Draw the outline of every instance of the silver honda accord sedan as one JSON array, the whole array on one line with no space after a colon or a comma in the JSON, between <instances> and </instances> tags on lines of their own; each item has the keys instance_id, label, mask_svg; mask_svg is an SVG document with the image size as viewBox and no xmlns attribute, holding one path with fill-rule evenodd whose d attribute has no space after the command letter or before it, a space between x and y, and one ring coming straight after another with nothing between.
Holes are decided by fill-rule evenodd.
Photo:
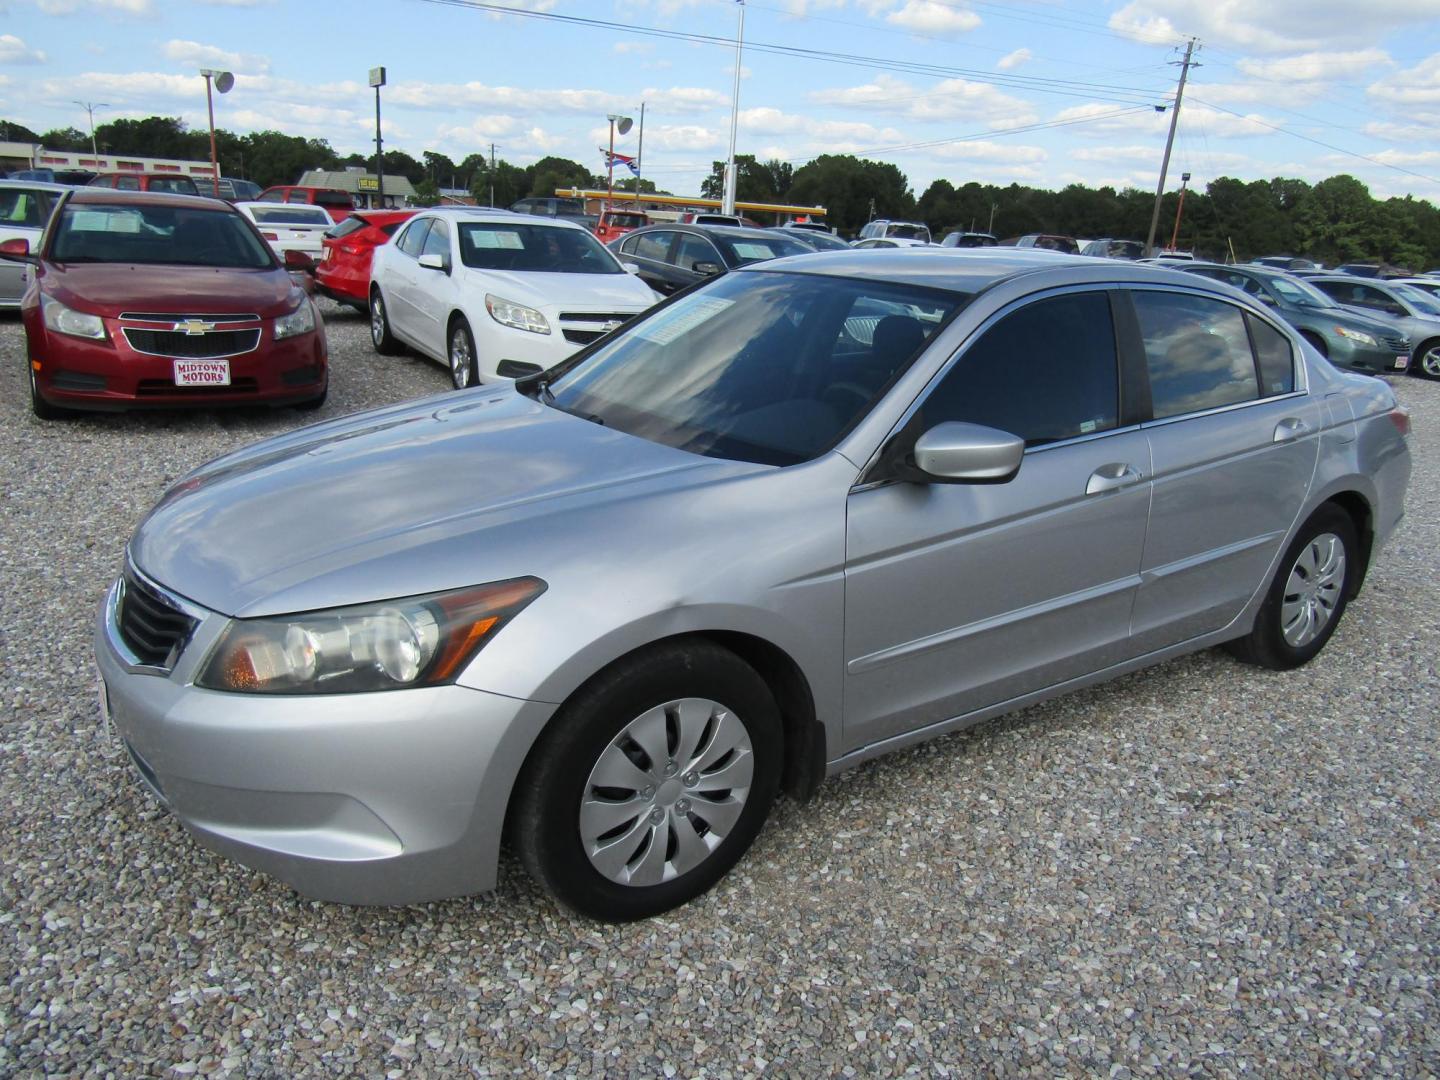
<instances>
[{"instance_id":1,"label":"silver honda accord sedan","mask_svg":"<svg viewBox=\"0 0 1440 1080\"><path fill-rule=\"evenodd\" d=\"M1410 467L1407 416L1384 381L1337 371L1265 309L1220 283L1160 268L1013 250L815 253L751 266L668 300L548 372L339 419L263 442L210 463L173 486L136 531L97 621L96 650L108 714L145 782L201 842L315 897L350 903L404 903L492 889L503 838L555 898L589 917L620 920L656 914L703 893L745 853L780 791L803 799L826 777L877 755L1213 644L1270 669L1301 666L1322 649L1401 516Z\"/></svg>"}]
</instances>

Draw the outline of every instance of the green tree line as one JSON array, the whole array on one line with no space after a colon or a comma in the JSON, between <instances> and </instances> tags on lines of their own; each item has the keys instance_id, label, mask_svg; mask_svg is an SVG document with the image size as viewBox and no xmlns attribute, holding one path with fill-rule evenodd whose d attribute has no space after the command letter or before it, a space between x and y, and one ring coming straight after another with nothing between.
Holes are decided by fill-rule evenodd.
<instances>
[{"instance_id":1,"label":"green tree line","mask_svg":"<svg viewBox=\"0 0 1440 1080\"><path fill-rule=\"evenodd\" d=\"M1154 205L1151 192L1071 185L1059 190L936 179L917 199L898 166L842 154L824 154L802 165L737 156L737 196L740 200L826 206L828 221L849 236L874 217L923 219L938 236L953 229L991 231L1002 238L1040 232L1087 238L1145 239ZM1351 261L1381 261L1415 270L1440 266L1440 207L1414 197L1375 199L1360 180L1340 174L1314 184L1287 178L1247 181L1223 176L1187 194L1177 243L1207 257L1248 259L1263 254L1304 255L1329 264ZM559 187L603 187L605 178L578 162L552 156L523 167L476 152L458 160L428 150L418 158L398 149L385 153L386 175L403 175L416 185L423 201L434 201L441 187L464 187L485 203L505 206L528 195L551 195ZM250 178L263 186L294 182L306 168L373 167L373 156L337 154L327 141L264 131L240 135L217 128L217 148L223 174ZM96 141L107 153L205 160L209 155L208 131L191 130L176 117L113 120L96 127ZM90 137L73 127L38 134L19 124L0 120L0 136L63 150L88 151ZM1171 192L1163 199L1157 241L1167 245L1174 228L1179 194ZM719 198L723 185L723 162L715 162L700 194ZM635 190L636 180L617 177L616 189ZM644 191L656 191L651 181L641 181Z\"/></svg>"}]
</instances>

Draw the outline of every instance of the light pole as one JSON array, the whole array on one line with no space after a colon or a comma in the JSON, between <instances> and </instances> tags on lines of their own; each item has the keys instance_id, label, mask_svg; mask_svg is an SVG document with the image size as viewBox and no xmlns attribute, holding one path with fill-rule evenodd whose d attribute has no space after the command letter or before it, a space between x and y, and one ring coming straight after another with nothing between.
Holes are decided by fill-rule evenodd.
<instances>
[{"instance_id":1,"label":"light pole","mask_svg":"<svg viewBox=\"0 0 1440 1080\"><path fill-rule=\"evenodd\" d=\"M738 116L738 103L740 87L743 44L744 16L744 0L739 0L739 17L737 35L728 160L724 177L721 213L729 215L735 214L735 208L737 181L737 170L735 156Z\"/></svg>"},{"instance_id":2,"label":"light pole","mask_svg":"<svg viewBox=\"0 0 1440 1080\"><path fill-rule=\"evenodd\" d=\"M619 133L623 136L628 133L634 123L630 117L613 114L608 114L607 118L609 122L609 152L607 158L607 172L608 192L606 209L613 209L613 189L614 141L618 123Z\"/></svg>"},{"instance_id":3,"label":"light pole","mask_svg":"<svg viewBox=\"0 0 1440 1080\"><path fill-rule=\"evenodd\" d=\"M383 158L381 124L381 97L380 90L386 83L386 70L383 65L369 70L369 85L375 89L375 116L376 174L377 182L376 207L384 209Z\"/></svg>"},{"instance_id":4,"label":"light pole","mask_svg":"<svg viewBox=\"0 0 1440 1080\"><path fill-rule=\"evenodd\" d=\"M95 110L109 107L109 103L90 103L77 100L73 102L86 110L89 120L89 130L92 146L92 156L98 157L98 150L96 146L94 120L93 115Z\"/></svg>"},{"instance_id":5,"label":"light pole","mask_svg":"<svg viewBox=\"0 0 1440 1080\"><path fill-rule=\"evenodd\" d=\"M213 69L201 69L200 74L205 78L208 110L213 193L215 197L219 198L218 180L219 176L213 105L212 84L215 91L223 94L228 92L234 85L234 77L232 73Z\"/></svg>"},{"instance_id":6,"label":"light pole","mask_svg":"<svg viewBox=\"0 0 1440 1080\"><path fill-rule=\"evenodd\" d=\"M1191 176L1190 172L1182 172L1182 185L1180 190L1179 199L1170 248L1172 252L1177 250L1178 236L1181 220L1187 184Z\"/></svg>"}]
</instances>

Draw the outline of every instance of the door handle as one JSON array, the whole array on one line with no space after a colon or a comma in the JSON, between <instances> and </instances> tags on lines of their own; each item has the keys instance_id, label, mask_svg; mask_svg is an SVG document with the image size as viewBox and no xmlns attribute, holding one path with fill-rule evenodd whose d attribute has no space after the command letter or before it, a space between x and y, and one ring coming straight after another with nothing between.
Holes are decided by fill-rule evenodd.
<instances>
[{"instance_id":1,"label":"door handle","mask_svg":"<svg viewBox=\"0 0 1440 1080\"><path fill-rule=\"evenodd\" d=\"M1273 442L1277 443L1293 441L1309 433L1311 428L1301 419L1292 417L1281 420L1277 425L1273 434Z\"/></svg>"},{"instance_id":2,"label":"door handle","mask_svg":"<svg viewBox=\"0 0 1440 1080\"><path fill-rule=\"evenodd\" d=\"M1125 488L1141 481L1143 477L1139 471L1127 463L1111 463L1102 466L1093 472L1089 478L1086 488L1086 495L1094 495Z\"/></svg>"}]
</instances>

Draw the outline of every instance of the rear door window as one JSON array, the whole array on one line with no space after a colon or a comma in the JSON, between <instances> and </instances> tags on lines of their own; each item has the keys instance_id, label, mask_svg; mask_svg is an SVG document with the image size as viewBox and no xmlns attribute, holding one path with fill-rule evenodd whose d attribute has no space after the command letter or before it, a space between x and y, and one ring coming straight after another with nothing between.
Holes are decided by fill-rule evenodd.
<instances>
[{"instance_id":1,"label":"rear door window","mask_svg":"<svg viewBox=\"0 0 1440 1080\"><path fill-rule=\"evenodd\" d=\"M921 430L943 422L960 421L988 426L1022 437L1028 447L1116 429L1119 415L1119 381L1117 352L1109 299L1105 292L1084 292L1038 300L1006 315L988 329L963 354L921 406ZM877 340L882 333L883 320L875 329Z\"/></svg>"},{"instance_id":2,"label":"rear door window","mask_svg":"<svg viewBox=\"0 0 1440 1080\"><path fill-rule=\"evenodd\" d=\"M1239 308L1219 300L1183 293L1136 291L1132 294L1145 349L1155 420L1256 400L1261 395L1244 316Z\"/></svg>"},{"instance_id":3,"label":"rear door window","mask_svg":"<svg viewBox=\"0 0 1440 1080\"><path fill-rule=\"evenodd\" d=\"M711 243L702 236L681 232L673 261L675 265L687 271L696 272L696 264L708 262L723 267L724 263L719 254Z\"/></svg>"},{"instance_id":4,"label":"rear door window","mask_svg":"<svg viewBox=\"0 0 1440 1080\"><path fill-rule=\"evenodd\" d=\"M634 246L629 250L636 256L660 262L666 262L674 235L672 231L659 231L652 233L643 233L635 237Z\"/></svg>"},{"instance_id":5,"label":"rear door window","mask_svg":"<svg viewBox=\"0 0 1440 1080\"><path fill-rule=\"evenodd\" d=\"M125 190L136 191L140 190L140 181L138 177L130 176L122 176L115 179L115 187L120 190Z\"/></svg>"},{"instance_id":6,"label":"rear door window","mask_svg":"<svg viewBox=\"0 0 1440 1080\"><path fill-rule=\"evenodd\" d=\"M1285 336L1276 329L1250 313L1246 313L1245 317L1248 324L1260 375L1262 397L1291 393L1295 388L1293 348Z\"/></svg>"}]
</instances>

